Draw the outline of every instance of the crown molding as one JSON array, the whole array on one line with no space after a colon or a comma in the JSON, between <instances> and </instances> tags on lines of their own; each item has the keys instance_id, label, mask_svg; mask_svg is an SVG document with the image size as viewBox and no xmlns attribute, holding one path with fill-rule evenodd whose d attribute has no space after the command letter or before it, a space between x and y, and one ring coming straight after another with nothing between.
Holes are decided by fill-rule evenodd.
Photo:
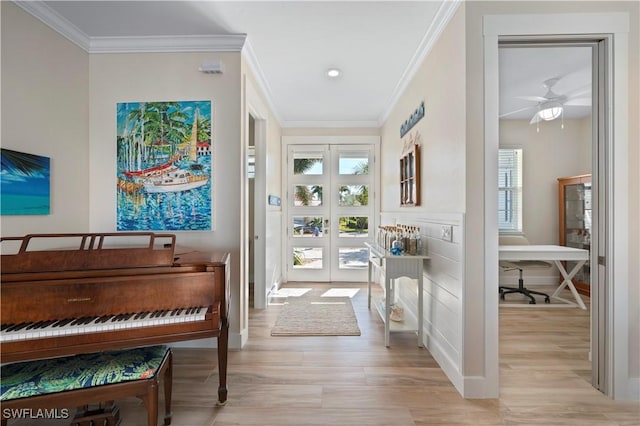
<instances>
[{"instance_id":1,"label":"crown molding","mask_svg":"<svg viewBox=\"0 0 640 426\"><path fill-rule=\"evenodd\" d=\"M376 129L380 127L378 121L373 120L369 121L281 121L281 127L284 128L376 128Z\"/></svg>"},{"instance_id":2,"label":"crown molding","mask_svg":"<svg viewBox=\"0 0 640 426\"><path fill-rule=\"evenodd\" d=\"M277 110L273 101L272 91L252 47L249 39L247 39L241 53L257 84L269 108L281 127L283 122L280 112Z\"/></svg>"},{"instance_id":3,"label":"crown molding","mask_svg":"<svg viewBox=\"0 0 640 426\"><path fill-rule=\"evenodd\" d=\"M152 36L130 37L91 37L88 52L93 54L108 53L132 53L173 52L241 52L246 39L246 34L230 34L228 35L205 35L183 36Z\"/></svg>"},{"instance_id":4,"label":"crown molding","mask_svg":"<svg viewBox=\"0 0 640 426\"><path fill-rule=\"evenodd\" d=\"M88 52L90 44L90 37L70 22L41 1L20 1L14 0L14 3L28 13L35 17L79 47Z\"/></svg>"},{"instance_id":5,"label":"crown molding","mask_svg":"<svg viewBox=\"0 0 640 426\"><path fill-rule=\"evenodd\" d=\"M463 0L448 0L442 2L431 24L427 30L417 49L391 95L387 103L388 107L378 119L378 125L382 126L386 120L413 78L416 74L425 59L455 13Z\"/></svg>"},{"instance_id":6,"label":"crown molding","mask_svg":"<svg viewBox=\"0 0 640 426\"><path fill-rule=\"evenodd\" d=\"M241 52L246 39L246 34L214 35L170 36L114 37L91 37L56 12L41 0L31 1L14 0L15 4L51 28L88 53L134 53L157 52Z\"/></svg>"},{"instance_id":7,"label":"crown molding","mask_svg":"<svg viewBox=\"0 0 640 426\"><path fill-rule=\"evenodd\" d=\"M216 35L123 37L90 37L81 30L41 1L13 0L15 4L60 34L85 51L92 54L111 53L188 52L241 52L255 79L271 111L282 128L310 127L325 128L380 128L388 117L433 46L463 0L443 1L424 37L389 99L387 103L388 107L381 115L377 121L288 121L282 119L282 114L275 107L271 89L262 69L245 34Z\"/></svg>"}]
</instances>

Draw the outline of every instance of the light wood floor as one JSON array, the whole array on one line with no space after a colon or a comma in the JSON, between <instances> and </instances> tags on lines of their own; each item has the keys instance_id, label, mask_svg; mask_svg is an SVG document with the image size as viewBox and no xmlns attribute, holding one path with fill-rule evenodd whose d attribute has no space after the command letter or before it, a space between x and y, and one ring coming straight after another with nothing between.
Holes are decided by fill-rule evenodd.
<instances>
[{"instance_id":1,"label":"light wood floor","mask_svg":"<svg viewBox=\"0 0 640 426\"><path fill-rule=\"evenodd\" d=\"M243 351L230 351L228 372L229 400L225 407L215 407L217 379L215 350L174 348L173 426L229 425L568 425L640 425L640 405L610 401L590 385L589 338L588 312L573 308L500 308L500 398L488 400L463 400L427 351L417 347L415 335L408 333L392 334L390 348L385 348L383 342L383 325L376 312L369 312L366 305L366 286L362 285L353 302L362 335L358 337L270 337L270 331L281 307L250 311L249 341ZM131 399L118 402L123 416L122 426L146 425L146 417L141 402ZM69 425L68 421L21 421L11 421L9 425Z\"/></svg>"}]
</instances>

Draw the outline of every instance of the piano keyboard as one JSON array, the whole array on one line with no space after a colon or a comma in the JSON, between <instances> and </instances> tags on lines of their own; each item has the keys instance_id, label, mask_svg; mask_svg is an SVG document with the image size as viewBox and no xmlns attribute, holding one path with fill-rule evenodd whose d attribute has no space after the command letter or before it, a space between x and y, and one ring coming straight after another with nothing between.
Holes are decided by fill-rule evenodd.
<instances>
[{"instance_id":1,"label":"piano keyboard","mask_svg":"<svg viewBox=\"0 0 640 426\"><path fill-rule=\"evenodd\" d=\"M0 342L5 342L62 336L112 331L126 329L192 322L204 320L208 307L192 307L180 309L115 315L108 315L97 317L43 321L33 323L7 324L0 325Z\"/></svg>"}]
</instances>

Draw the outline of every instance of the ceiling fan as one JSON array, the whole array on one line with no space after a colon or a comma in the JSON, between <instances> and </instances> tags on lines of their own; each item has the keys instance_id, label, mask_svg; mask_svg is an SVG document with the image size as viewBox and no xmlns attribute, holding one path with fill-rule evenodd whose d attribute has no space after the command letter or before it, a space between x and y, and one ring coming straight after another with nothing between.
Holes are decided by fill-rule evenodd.
<instances>
[{"instance_id":1,"label":"ceiling fan","mask_svg":"<svg viewBox=\"0 0 640 426\"><path fill-rule=\"evenodd\" d=\"M516 98L528 101L535 102L536 104L500 115L501 118L524 111L535 108L537 109L530 121L530 125L534 123L538 124L541 120L550 121L562 116L564 112L564 107L569 105L578 106L591 106L590 89L589 85L564 94L558 94L553 91L553 87L563 77L554 77L544 81L543 84L547 91L544 96L519 96Z\"/></svg>"}]
</instances>

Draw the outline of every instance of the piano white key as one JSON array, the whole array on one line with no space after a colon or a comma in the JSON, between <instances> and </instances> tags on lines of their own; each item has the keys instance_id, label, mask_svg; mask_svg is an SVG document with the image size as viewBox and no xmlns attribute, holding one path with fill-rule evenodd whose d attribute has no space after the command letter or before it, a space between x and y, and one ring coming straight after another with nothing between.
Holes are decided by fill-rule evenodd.
<instances>
[{"instance_id":1,"label":"piano white key","mask_svg":"<svg viewBox=\"0 0 640 426\"><path fill-rule=\"evenodd\" d=\"M103 332L134 328L165 325L189 322L202 321L206 318L207 307L181 309L183 310L173 315L168 311L164 316L148 314L140 318L136 318L138 315L131 315L127 320L119 319L115 316L106 321L102 321L100 317L93 319L90 323L84 324L70 322L61 326L53 326L57 323L52 323L43 328L35 327L28 330L24 327L19 330L11 331L4 330L0 332L0 342L57 337Z\"/></svg>"}]
</instances>

